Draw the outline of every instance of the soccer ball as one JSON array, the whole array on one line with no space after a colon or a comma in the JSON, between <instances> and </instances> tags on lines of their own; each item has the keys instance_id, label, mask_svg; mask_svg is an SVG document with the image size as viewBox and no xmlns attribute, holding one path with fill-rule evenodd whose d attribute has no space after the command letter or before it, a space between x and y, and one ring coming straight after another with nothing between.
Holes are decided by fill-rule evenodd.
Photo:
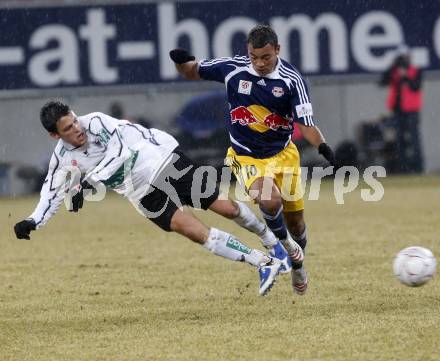
<instances>
[{"instance_id":1,"label":"soccer ball","mask_svg":"<svg viewBox=\"0 0 440 361\"><path fill-rule=\"evenodd\" d=\"M404 284L411 287L416 287L421 286L428 282L434 275L436 268L436 260L429 249L418 246L413 246L401 250L394 259L393 268L395 276Z\"/></svg>"}]
</instances>

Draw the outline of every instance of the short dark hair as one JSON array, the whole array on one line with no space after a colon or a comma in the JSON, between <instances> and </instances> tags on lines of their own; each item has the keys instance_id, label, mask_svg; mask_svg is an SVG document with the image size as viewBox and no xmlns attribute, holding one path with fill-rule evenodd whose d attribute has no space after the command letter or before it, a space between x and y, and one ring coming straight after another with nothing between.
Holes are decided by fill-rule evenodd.
<instances>
[{"instance_id":1,"label":"short dark hair","mask_svg":"<svg viewBox=\"0 0 440 361\"><path fill-rule=\"evenodd\" d=\"M40 115L40 120L43 126L48 132L52 132L57 133L57 129L56 124L57 121L64 116L68 115L71 111L69 106L59 101L49 101L41 108Z\"/></svg>"},{"instance_id":2,"label":"short dark hair","mask_svg":"<svg viewBox=\"0 0 440 361\"><path fill-rule=\"evenodd\" d=\"M258 25L251 29L248 35L247 43L252 45L255 48L262 48L268 44L272 44L275 48L278 44L278 38L275 32L270 26L266 25Z\"/></svg>"}]
</instances>

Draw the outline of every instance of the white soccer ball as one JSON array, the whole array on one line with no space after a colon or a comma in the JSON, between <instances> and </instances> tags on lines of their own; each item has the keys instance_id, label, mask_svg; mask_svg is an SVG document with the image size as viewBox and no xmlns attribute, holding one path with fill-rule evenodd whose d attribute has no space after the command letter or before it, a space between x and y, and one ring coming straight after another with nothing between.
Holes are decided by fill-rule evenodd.
<instances>
[{"instance_id":1,"label":"white soccer ball","mask_svg":"<svg viewBox=\"0 0 440 361\"><path fill-rule=\"evenodd\" d=\"M411 287L416 287L421 286L428 282L434 275L436 268L436 260L430 250L426 248L418 246L413 246L401 250L394 259L393 268L395 276L404 284Z\"/></svg>"}]
</instances>

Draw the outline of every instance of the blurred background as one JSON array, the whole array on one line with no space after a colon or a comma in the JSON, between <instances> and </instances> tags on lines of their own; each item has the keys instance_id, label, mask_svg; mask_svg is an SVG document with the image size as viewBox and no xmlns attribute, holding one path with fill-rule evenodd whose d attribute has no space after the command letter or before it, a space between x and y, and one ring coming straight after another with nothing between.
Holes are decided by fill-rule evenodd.
<instances>
[{"instance_id":1,"label":"blurred background","mask_svg":"<svg viewBox=\"0 0 440 361\"><path fill-rule=\"evenodd\" d=\"M69 0L33 1L0 1L0 197L37 192L44 176L54 143L39 123L39 108L50 99L59 99L68 103L78 115L98 111L167 131L176 136L190 157L220 168L229 141L225 126L228 110L223 84L208 82L187 82L179 78L168 56L169 50L178 47L188 48L198 59L246 54L246 34L257 23L270 24L278 34L282 57L298 68L308 81L314 108L315 120L336 152L340 163L364 168L370 165L384 165L389 174L431 173L440 172L439 117L440 2L427 0L399 2L381 0L337 1L281 0L268 2L255 0L175 1L73 1ZM295 141L301 149L303 166L321 165L322 159L296 133ZM401 115L408 111L420 118L402 130Z\"/></svg>"}]
</instances>

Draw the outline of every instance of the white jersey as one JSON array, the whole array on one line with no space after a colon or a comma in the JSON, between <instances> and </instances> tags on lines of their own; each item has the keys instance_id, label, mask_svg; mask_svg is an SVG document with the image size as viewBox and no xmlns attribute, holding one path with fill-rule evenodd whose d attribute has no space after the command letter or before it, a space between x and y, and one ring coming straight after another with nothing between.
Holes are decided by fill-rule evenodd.
<instances>
[{"instance_id":1,"label":"white jersey","mask_svg":"<svg viewBox=\"0 0 440 361\"><path fill-rule=\"evenodd\" d=\"M75 147L60 139L54 150L50 161L48 173L41 190L39 203L30 217L35 221L37 229L44 225L57 210L63 200L66 189L66 181L73 170L79 170L91 184L101 183L126 197L133 202L139 201L148 191L151 184L166 164L170 161L172 152L178 145L176 139L167 133L153 128L147 129L139 125L131 123L125 120L119 120L102 113L96 112L82 116L78 116L78 120L88 137L87 142L79 147Z\"/></svg>"}]
</instances>

